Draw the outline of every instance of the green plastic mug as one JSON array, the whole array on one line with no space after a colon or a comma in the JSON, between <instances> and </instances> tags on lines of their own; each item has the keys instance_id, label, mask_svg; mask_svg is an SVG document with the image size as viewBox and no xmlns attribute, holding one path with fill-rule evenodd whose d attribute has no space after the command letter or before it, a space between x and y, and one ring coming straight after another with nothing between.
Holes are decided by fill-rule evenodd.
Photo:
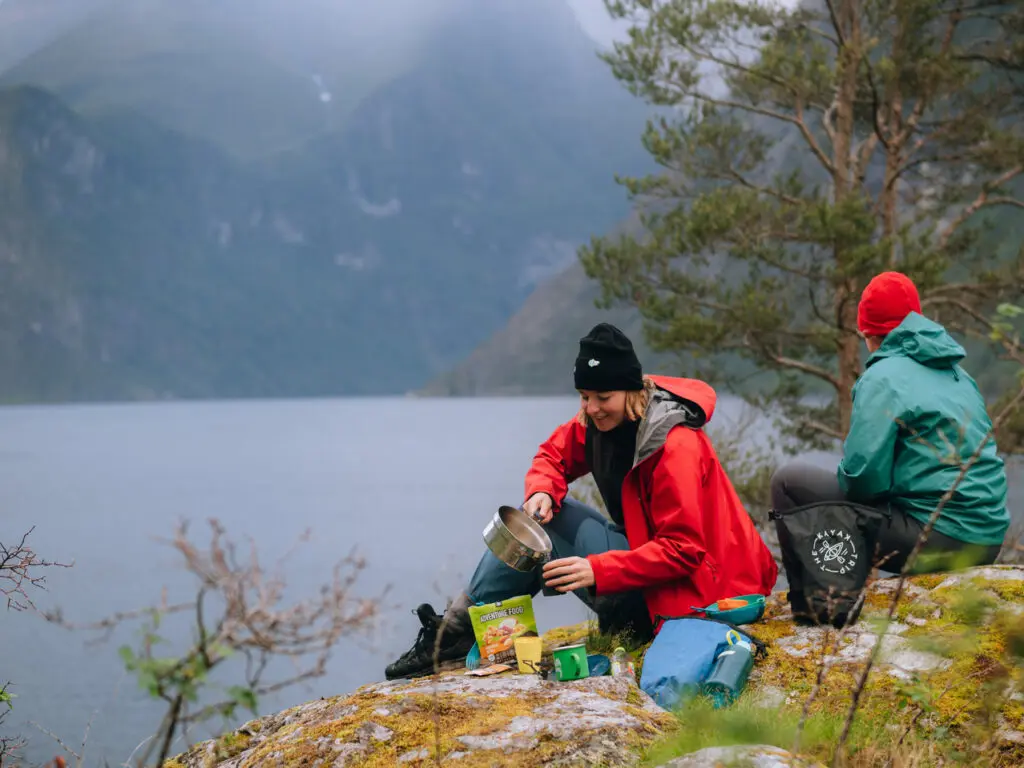
<instances>
[{"instance_id":1,"label":"green plastic mug","mask_svg":"<svg viewBox=\"0 0 1024 768\"><path fill-rule=\"evenodd\" d=\"M581 679L589 677L589 665L585 644L576 644L557 648L553 650L554 666L557 680L561 682Z\"/></svg>"}]
</instances>

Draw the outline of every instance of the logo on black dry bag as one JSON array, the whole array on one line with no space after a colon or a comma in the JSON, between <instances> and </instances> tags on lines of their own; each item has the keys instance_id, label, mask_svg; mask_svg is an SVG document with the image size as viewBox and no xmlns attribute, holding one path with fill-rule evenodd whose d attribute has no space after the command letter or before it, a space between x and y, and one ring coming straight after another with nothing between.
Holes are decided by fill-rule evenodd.
<instances>
[{"instance_id":1,"label":"logo on black dry bag","mask_svg":"<svg viewBox=\"0 0 1024 768\"><path fill-rule=\"evenodd\" d=\"M811 554L814 562L822 571L830 573L845 574L851 571L856 565L858 558L858 553L851 536L848 532L841 529L828 529L817 532L811 550Z\"/></svg>"}]
</instances>

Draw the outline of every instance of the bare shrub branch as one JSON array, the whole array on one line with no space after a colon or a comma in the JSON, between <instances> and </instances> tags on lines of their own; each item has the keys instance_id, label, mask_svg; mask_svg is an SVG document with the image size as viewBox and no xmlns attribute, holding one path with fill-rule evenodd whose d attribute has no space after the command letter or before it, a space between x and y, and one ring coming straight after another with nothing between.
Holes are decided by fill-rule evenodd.
<instances>
[{"instance_id":1,"label":"bare shrub branch","mask_svg":"<svg viewBox=\"0 0 1024 768\"><path fill-rule=\"evenodd\" d=\"M45 614L47 619L68 629L101 631L105 637L122 624L142 621L142 639L138 650L124 645L119 651L127 669L137 675L140 685L154 698L164 701L168 707L153 738L147 741L135 766L162 765L170 755L175 738L188 725L218 717L229 719L242 708L256 714L259 698L325 674L332 651L341 638L365 633L377 623L382 595L372 599L357 598L353 590L366 561L352 553L334 566L330 581L320 586L315 597L293 602L285 602L285 581L280 571L284 557L272 572L264 569L251 538L246 559L240 558L238 548L226 536L222 524L210 518L210 543L204 550L189 540L187 523L181 523L169 544L183 559L185 568L198 582L195 599L185 603L170 603L165 589L158 604L138 611L124 612L90 624L74 624L65 620L59 610ZM192 615L192 638L179 655L158 656L154 649L167 640L156 633L165 615ZM209 688L209 672L234 656L243 663L243 680L226 688L212 704L199 705L199 693ZM273 679L265 679L268 666L275 657L291 660L294 671ZM299 541L308 541L308 531Z\"/></svg>"},{"instance_id":2,"label":"bare shrub branch","mask_svg":"<svg viewBox=\"0 0 1024 768\"><path fill-rule=\"evenodd\" d=\"M28 544L28 540L34 529L34 525L12 547L0 542L0 596L6 600L6 609L15 611L36 610L30 595L31 590L46 590L44 569L52 567L68 568L74 565L47 560L39 556ZM0 735L0 767L16 764L16 754L25 744L25 740L17 735ZM0 727L12 708L12 695L9 690L10 681L3 681L0 685Z\"/></svg>"},{"instance_id":3,"label":"bare shrub branch","mask_svg":"<svg viewBox=\"0 0 1024 768\"><path fill-rule=\"evenodd\" d=\"M17 544L10 546L0 543L0 593L7 602L8 609L20 610L35 609L28 591L35 589L45 590L45 574L41 572L44 568L57 567L67 568L73 566L73 562L69 564L46 560L37 555L27 542L35 527L34 526L21 537Z\"/></svg>"},{"instance_id":4,"label":"bare shrub branch","mask_svg":"<svg viewBox=\"0 0 1024 768\"><path fill-rule=\"evenodd\" d=\"M24 740L18 736L0 735L0 768L6 765L12 765L16 754L24 745ZM9 692L10 682L0 684L0 726L2 726L11 709L11 700L14 696Z\"/></svg>"}]
</instances>

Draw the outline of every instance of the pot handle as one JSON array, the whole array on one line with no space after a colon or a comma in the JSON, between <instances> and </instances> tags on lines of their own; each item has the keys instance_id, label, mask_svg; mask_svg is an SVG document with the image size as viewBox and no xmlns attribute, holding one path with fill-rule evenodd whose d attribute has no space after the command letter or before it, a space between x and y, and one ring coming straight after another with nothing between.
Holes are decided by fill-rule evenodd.
<instances>
[{"instance_id":1,"label":"pot handle","mask_svg":"<svg viewBox=\"0 0 1024 768\"><path fill-rule=\"evenodd\" d=\"M519 506L519 510L526 514L530 517L536 522L540 522L540 517L538 513L527 513L523 506Z\"/></svg>"}]
</instances>

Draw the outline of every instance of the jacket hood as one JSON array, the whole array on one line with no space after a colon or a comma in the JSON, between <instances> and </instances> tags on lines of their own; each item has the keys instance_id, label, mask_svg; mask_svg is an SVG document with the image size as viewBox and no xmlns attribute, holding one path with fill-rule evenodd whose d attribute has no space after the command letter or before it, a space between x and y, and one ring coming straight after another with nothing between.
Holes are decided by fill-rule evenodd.
<instances>
[{"instance_id":1,"label":"jacket hood","mask_svg":"<svg viewBox=\"0 0 1024 768\"><path fill-rule=\"evenodd\" d=\"M644 416L638 428L634 461L634 467L663 446L671 429L679 425L701 429L711 418L718 397L711 386L701 380L660 376L649 376L657 387L652 394Z\"/></svg>"},{"instance_id":2,"label":"jacket hood","mask_svg":"<svg viewBox=\"0 0 1024 768\"><path fill-rule=\"evenodd\" d=\"M953 369L966 355L965 349L940 325L913 311L904 320L901 324L886 336L880 348L870 356L866 364L867 368L882 359L900 356L908 357L925 366L937 369Z\"/></svg>"}]
</instances>

